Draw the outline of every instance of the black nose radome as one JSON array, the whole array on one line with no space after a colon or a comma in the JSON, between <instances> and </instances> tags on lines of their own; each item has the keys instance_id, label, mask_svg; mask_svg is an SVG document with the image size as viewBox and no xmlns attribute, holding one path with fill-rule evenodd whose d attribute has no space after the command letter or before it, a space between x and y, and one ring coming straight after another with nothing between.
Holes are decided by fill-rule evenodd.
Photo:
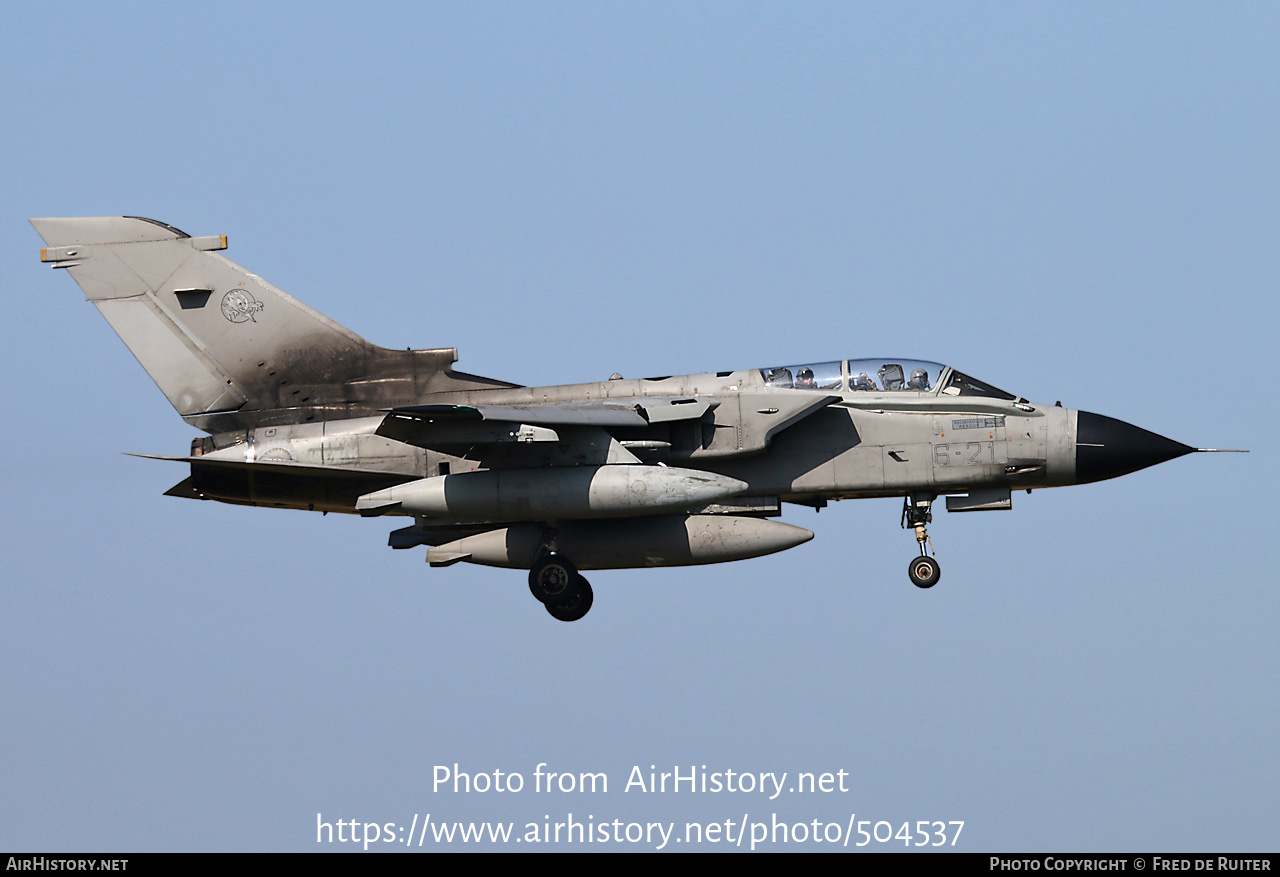
<instances>
[{"instance_id":1,"label":"black nose radome","mask_svg":"<svg viewBox=\"0 0 1280 877\"><path fill-rule=\"evenodd\" d=\"M1117 477L1191 453L1194 448L1120 420L1105 416L1081 411L1078 415L1076 446L1076 483L1087 483Z\"/></svg>"}]
</instances>

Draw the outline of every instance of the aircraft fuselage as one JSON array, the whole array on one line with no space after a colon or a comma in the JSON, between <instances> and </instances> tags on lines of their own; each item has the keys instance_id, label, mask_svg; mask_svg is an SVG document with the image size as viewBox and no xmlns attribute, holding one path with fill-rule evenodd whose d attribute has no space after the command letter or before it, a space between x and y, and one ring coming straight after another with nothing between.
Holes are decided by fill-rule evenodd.
<instances>
[{"instance_id":1,"label":"aircraft fuselage","mask_svg":"<svg viewBox=\"0 0 1280 877\"><path fill-rule=\"evenodd\" d=\"M389 541L394 549L428 545L427 560L435 567L464 562L529 569L529 588L555 619L583 618L594 598L579 569L705 564L760 556L808 542L814 533L776 520L785 502L819 507L839 498L903 497L902 526L913 530L920 550L908 569L915 585L930 588L940 577L927 532L933 500L943 495L951 512L1009 509L1013 492L1113 478L1196 449L1102 415L1036 404L939 363L899 358L851 359L668 377L531 388L455 370L456 349L393 350L372 344L222 256L225 235L197 237L141 216L32 219L46 243L41 260L70 274L188 424L210 435L193 442L188 456L163 458L189 464L191 474L168 495L261 506L411 518Z\"/></svg>"}]
</instances>

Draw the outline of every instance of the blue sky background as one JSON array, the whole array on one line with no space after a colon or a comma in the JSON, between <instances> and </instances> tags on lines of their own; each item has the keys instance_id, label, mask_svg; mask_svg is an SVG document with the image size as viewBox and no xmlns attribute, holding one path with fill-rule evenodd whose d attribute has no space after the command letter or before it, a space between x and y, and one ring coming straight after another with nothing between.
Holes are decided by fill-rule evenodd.
<instances>
[{"instance_id":1,"label":"blue sky background","mask_svg":"<svg viewBox=\"0 0 1280 877\"><path fill-rule=\"evenodd\" d=\"M964 820L963 851L1276 850L1280 836L1280 597L1274 497L1280 204L1280 9L1273 4L233 4L10 4L0 11L0 262L6 306L0 362L7 379L0 657L0 848L32 850L315 850L315 817L407 824L415 812L441 820L739 821ZM388 551L385 522L165 499L183 469L121 452L184 453L194 433L181 421L68 277L41 265L28 216L149 215L195 234L229 234L228 257L383 346L458 346L461 369L534 385L891 354L946 362L1031 399L1115 416L1197 446L1251 448L1252 454L1186 457L1112 482L1016 496L1012 513L937 516L931 531L945 574L938 588L921 593L905 577L915 544L891 499L788 512L817 539L780 556L714 567L593 573L597 605L581 624L554 623L529 596L521 573L466 566L428 570L420 551ZM744 771L848 771L850 792L807 796L624 794L632 765ZM432 766L456 762L466 771L605 771L606 795L432 793Z\"/></svg>"}]
</instances>

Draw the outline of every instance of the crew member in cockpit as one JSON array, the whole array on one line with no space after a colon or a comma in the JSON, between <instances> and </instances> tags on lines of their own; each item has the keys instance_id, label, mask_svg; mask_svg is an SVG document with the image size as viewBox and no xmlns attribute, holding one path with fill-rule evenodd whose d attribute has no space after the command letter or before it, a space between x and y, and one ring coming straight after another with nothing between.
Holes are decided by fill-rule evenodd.
<instances>
[{"instance_id":1,"label":"crew member in cockpit","mask_svg":"<svg viewBox=\"0 0 1280 877\"><path fill-rule=\"evenodd\" d=\"M922 391L926 391L931 388L926 369L913 369L907 385L908 389Z\"/></svg>"},{"instance_id":2,"label":"crew member in cockpit","mask_svg":"<svg viewBox=\"0 0 1280 877\"><path fill-rule=\"evenodd\" d=\"M783 367L773 368L768 370L766 376L766 384L771 386L792 387L792 374L788 368Z\"/></svg>"},{"instance_id":3,"label":"crew member in cockpit","mask_svg":"<svg viewBox=\"0 0 1280 877\"><path fill-rule=\"evenodd\" d=\"M851 379L851 390L875 391L877 388L874 382L870 377L865 371Z\"/></svg>"},{"instance_id":4,"label":"crew member in cockpit","mask_svg":"<svg viewBox=\"0 0 1280 877\"><path fill-rule=\"evenodd\" d=\"M794 386L799 389L816 389L817 387L814 373L812 369L808 367L802 367L798 369Z\"/></svg>"}]
</instances>

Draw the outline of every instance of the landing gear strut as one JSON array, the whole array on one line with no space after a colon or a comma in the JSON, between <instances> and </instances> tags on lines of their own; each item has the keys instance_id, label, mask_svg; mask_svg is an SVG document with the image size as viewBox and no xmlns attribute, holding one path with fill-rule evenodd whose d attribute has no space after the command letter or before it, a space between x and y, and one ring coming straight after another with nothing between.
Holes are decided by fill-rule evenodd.
<instances>
[{"instance_id":1,"label":"landing gear strut","mask_svg":"<svg viewBox=\"0 0 1280 877\"><path fill-rule=\"evenodd\" d=\"M930 588L940 580L940 566L932 555L934 550L926 528L932 519L931 507L934 497L930 495L908 495L905 499L901 522L903 528L914 528L921 555L914 558L909 566L909 577L916 586L923 589Z\"/></svg>"},{"instance_id":2,"label":"landing gear strut","mask_svg":"<svg viewBox=\"0 0 1280 877\"><path fill-rule=\"evenodd\" d=\"M593 591L588 581L578 573L571 561L556 552L548 551L535 561L529 573L529 585L532 595L541 602L552 617L566 622L579 620L587 614L593 603Z\"/></svg>"}]
</instances>

